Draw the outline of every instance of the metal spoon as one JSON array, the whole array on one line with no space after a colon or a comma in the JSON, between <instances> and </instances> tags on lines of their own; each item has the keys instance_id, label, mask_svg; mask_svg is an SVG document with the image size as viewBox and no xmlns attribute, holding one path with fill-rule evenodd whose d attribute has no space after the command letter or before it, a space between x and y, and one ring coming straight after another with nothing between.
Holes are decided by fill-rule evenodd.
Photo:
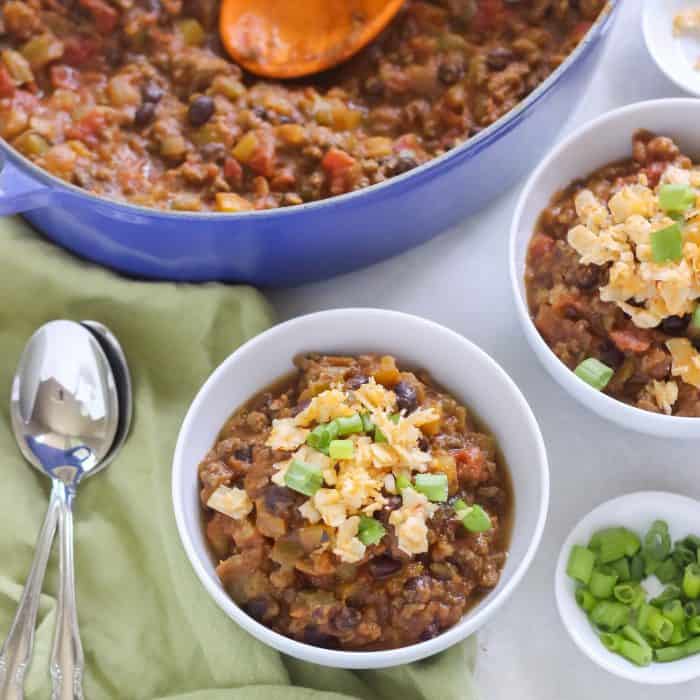
<instances>
[{"instance_id":1,"label":"metal spoon","mask_svg":"<svg viewBox=\"0 0 700 700\"><path fill-rule=\"evenodd\" d=\"M101 470L115 441L119 420L119 408L115 377L105 353L93 333L79 324L71 321L54 321L42 326L30 339L23 353L13 382L10 408L13 428L20 450L30 464L53 481L48 511L39 537L35 559L8 637L0 651L0 697L4 700L21 700L23 696L23 679L31 657L36 616L44 573L57 523L59 527L60 555L59 563L60 575L56 625L51 661L54 700L82 700L82 674L84 662L77 622L74 585L72 504L80 479Z\"/></svg>"}]
</instances>

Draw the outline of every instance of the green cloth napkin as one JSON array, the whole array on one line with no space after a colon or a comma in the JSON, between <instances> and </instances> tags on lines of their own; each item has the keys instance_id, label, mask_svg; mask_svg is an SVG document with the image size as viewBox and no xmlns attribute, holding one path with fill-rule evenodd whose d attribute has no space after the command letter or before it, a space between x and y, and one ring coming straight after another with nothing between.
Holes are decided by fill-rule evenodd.
<instances>
[{"instance_id":1,"label":"green cloth napkin","mask_svg":"<svg viewBox=\"0 0 700 700\"><path fill-rule=\"evenodd\" d=\"M160 698L199 700L295 700L339 697L464 700L474 697L471 673L475 644L458 645L438 657L391 670L355 672L322 668L284 657L246 634L215 605L197 579L180 544L171 507L170 486L171 458L180 424L193 397L209 373L242 342L268 327L274 318L264 298L253 289L212 284L193 286L128 280L74 258L40 238L19 219L0 219L0 475L0 640L6 637L27 575L47 503L48 481L27 466L17 449L10 427L8 401L12 375L25 342L39 325L54 318L95 319L107 324L118 336L129 359L135 387L135 418L131 436L112 467L82 485L76 502L75 525L77 596L81 634L86 658L85 697L89 700L136 700ZM50 561L41 602L33 662L26 681L27 700L49 698L48 662L55 619L57 559L55 551Z\"/></svg>"}]
</instances>

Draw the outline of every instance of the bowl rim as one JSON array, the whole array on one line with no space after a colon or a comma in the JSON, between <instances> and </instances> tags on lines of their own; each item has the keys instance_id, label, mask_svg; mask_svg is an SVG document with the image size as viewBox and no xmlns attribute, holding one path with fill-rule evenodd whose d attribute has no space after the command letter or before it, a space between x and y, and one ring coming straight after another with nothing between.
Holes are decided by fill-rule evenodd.
<instances>
[{"instance_id":1,"label":"bowl rim","mask_svg":"<svg viewBox=\"0 0 700 700\"><path fill-rule=\"evenodd\" d=\"M564 540L557 558L553 584L558 613L562 625L579 650L595 664L614 675L639 684L658 686L688 682L700 677L700 656L696 657L697 671L684 673L674 669L673 664L654 664L643 669L630 663L629 667L612 663L611 659L618 660L613 653L606 650L602 645L593 647L579 630L590 623L584 617L582 625L574 624L567 624L571 619L567 611L571 599L566 572L566 565L571 548L600 513L618 510L620 505L625 502L646 500L670 502L680 507L700 511L700 501L688 496L672 492L652 490L654 491L637 491L612 498L599 504L575 523ZM653 669L662 667L664 672L654 676ZM642 671L647 671L647 677L639 678ZM625 522L615 521L624 527ZM577 608L578 613L584 614ZM650 521L654 518L652 513Z\"/></svg>"},{"instance_id":2,"label":"bowl rim","mask_svg":"<svg viewBox=\"0 0 700 700\"><path fill-rule=\"evenodd\" d=\"M389 667L411 662L433 655L450 647L477 631L510 597L530 567L542 539L549 506L550 490L549 464L545 444L535 416L520 389L500 365L478 346L453 330L422 317L391 310L363 308L344 308L317 312L295 318L275 326L241 345L216 368L199 390L188 410L180 429L173 457L171 492L179 537L192 567L205 589L223 611L247 632L272 648L299 659L331 667L364 669ZM421 326L423 332L447 336L492 368L505 384L523 416L523 423L535 442L538 485L541 496L533 534L522 557L508 580L480 610L467 612L460 622L433 639L398 649L378 651L346 651L330 650L297 641L275 632L247 615L220 587L207 573L195 550L185 518L183 505L184 491L181 487L186 469L193 467L184 463L185 436L190 432L192 424L206 403L209 393L243 354L254 352L262 344L273 343L301 323L332 323L353 321L366 324L371 315L378 321L395 318L403 322Z\"/></svg>"},{"instance_id":3,"label":"bowl rim","mask_svg":"<svg viewBox=\"0 0 700 700\"><path fill-rule=\"evenodd\" d=\"M611 110L583 124L552 148L528 178L519 196L511 222L509 246L509 268L512 293L515 299L516 311L528 339L540 360L550 374L568 393L607 420L613 420L644 433L669 436L675 428L686 428L685 437L690 433L691 425L700 428L700 419L693 417L677 416L653 413L625 403L593 388L578 378L552 351L535 327L525 296L521 292L521 276L517 261L522 217L534 190L544 173L548 171L563 152L576 144L586 142L598 131L604 128L608 122L649 110L681 106L698 110L700 117L700 99L689 97L677 97L640 101ZM534 232L529 232L529 242ZM570 183L561 183L563 187Z\"/></svg>"},{"instance_id":4,"label":"bowl rim","mask_svg":"<svg viewBox=\"0 0 700 700\"><path fill-rule=\"evenodd\" d=\"M337 207L364 197L379 196L388 189L411 180L417 181L431 178L431 171L450 166L453 161L466 155L475 155L509 131L522 119L524 114L537 104L562 78L568 71L588 50L606 28L620 5L622 0L608 0L596 20L575 48L558 67L523 100L485 129L444 154L432 159L412 170L368 187L341 195L289 207L233 213L217 212L189 212L158 209L113 199L90 192L50 174L17 151L4 139L0 137L0 174L5 159L30 176L60 193L64 191L86 197L99 206L116 206L129 212L181 220L253 220L264 217L273 218L299 215L307 212Z\"/></svg>"},{"instance_id":5,"label":"bowl rim","mask_svg":"<svg viewBox=\"0 0 700 700\"><path fill-rule=\"evenodd\" d=\"M641 20L645 46L649 54L657 67L664 76L679 88L689 94L700 97L700 88L695 88L685 82L674 73L669 66L663 59L659 52L656 44L652 38L653 5L651 1L645 4L642 13ZM669 17L669 21L673 18Z\"/></svg>"}]
</instances>

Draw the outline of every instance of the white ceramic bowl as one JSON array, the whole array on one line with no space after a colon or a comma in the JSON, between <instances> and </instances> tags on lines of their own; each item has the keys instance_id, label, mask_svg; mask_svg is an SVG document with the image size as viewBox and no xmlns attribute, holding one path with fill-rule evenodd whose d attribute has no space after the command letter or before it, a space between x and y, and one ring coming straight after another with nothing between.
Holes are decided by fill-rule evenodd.
<instances>
[{"instance_id":1,"label":"white ceramic bowl","mask_svg":"<svg viewBox=\"0 0 700 700\"><path fill-rule=\"evenodd\" d=\"M631 157L631 142L633 131L641 128L673 137L682 150L697 161L700 157L700 99L679 98L636 103L610 112L586 124L556 146L533 173L522 191L512 222L509 256L510 271L516 309L527 339L542 363L557 382L572 396L602 417L639 432L662 437L689 439L700 439L700 419L656 414L628 405L594 389L580 379L556 357L537 330L530 315L525 294L524 276L527 248L539 216L553 195L574 180L586 175L611 162Z\"/></svg>"},{"instance_id":2,"label":"white ceramic bowl","mask_svg":"<svg viewBox=\"0 0 700 700\"><path fill-rule=\"evenodd\" d=\"M700 9L699 0L645 0L642 20L644 37L648 51L659 68L668 78L682 89L700 97L700 71L695 67L700 57L700 34L684 34L680 36L673 36L673 19L678 11L691 8Z\"/></svg>"},{"instance_id":3,"label":"white ceramic bowl","mask_svg":"<svg viewBox=\"0 0 700 700\"><path fill-rule=\"evenodd\" d=\"M475 345L448 329L421 318L390 311L367 309L342 309L300 317L273 328L240 347L209 378L196 397L185 418L175 450L172 480L172 495L179 534L187 554L204 587L225 613L256 638L280 651L306 661L342 668L378 668L406 663L435 654L454 644L480 628L513 592L527 570L540 541L546 517L549 494L549 475L545 448L537 422L517 386L495 362ZM427 369L434 378L479 415L496 437L512 476L515 496L515 515L510 553L498 586L454 627L432 640L396 650L368 652L348 652L322 649L287 638L254 621L231 600L217 578L201 525L196 466L213 443L225 420L251 396L293 369L292 358L299 353L313 351L357 354L372 351L394 354L404 365Z\"/></svg>"},{"instance_id":4,"label":"white ceramic bowl","mask_svg":"<svg viewBox=\"0 0 700 700\"><path fill-rule=\"evenodd\" d=\"M562 548L557 564L555 576L555 589L557 604L563 624L578 647L593 661L608 671L623 678L641 683L658 685L684 682L700 677L700 655L669 663L654 663L647 667L641 668L610 652L603 646L585 614L575 602L575 582L566 575L566 568L571 548L577 544L586 545L595 531L614 526L623 526L642 534L646 532L653 521L659 519L667 521L673 542L689 534L697 534L700 527L700 502L690 498L666 492L639 492L613 499L600 505L579 522L567 538ZM660 591L664 588L656 579L651 579L652 583L657 584ZM651 584L645 584L647 589L652 595Z\"/></svg>"}]
</instances>

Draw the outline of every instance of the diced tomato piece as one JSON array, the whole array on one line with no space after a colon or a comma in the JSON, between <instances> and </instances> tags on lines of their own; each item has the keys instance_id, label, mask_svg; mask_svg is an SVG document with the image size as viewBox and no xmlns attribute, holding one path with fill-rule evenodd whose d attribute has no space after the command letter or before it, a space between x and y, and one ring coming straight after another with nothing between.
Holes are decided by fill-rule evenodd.
<instances>
[{"instance_id":1,"label":"diced tomato piece","mask_svg":"<svg viewBox=\"0 0 700 700\"><path fill-rule=\"evenodd\" d=\"M490 475L488 470L485 453L476 446L455 451L453 455L456 461L458 478L460 482L471 484L478 483L487 480Z\"/></svg>"},{"instance_id":2,"label":"diced tomato piece","mask_svg":"<svg viewBox=\"0 0 700 700\"><path fill-rule=\"evenodd\" d=\"M585 35L590 29L593 23L589 21L581 21L574 26L571 32L572 39L578 43Z\"/></svg>"},{"instance_id":3,"label":"diced tomato piece","mask_svg":"<svg viewBox=\"0 0 700 700\"><path fill-rule=\"evenodd\" d=\"M66 135L70 138L79 140L91 145L96 145L99 140L98 135L106 126L106 122L105 115L97 110L93 110L78 121L70 126L66 131Z\"/></svg>"},{"instance_id":4,"label":"diced tomato piece","mask_svg":"<svg viewBox=\"0 0 700 700\"><path fill-rule=\"evenodd\" d=\"M243 171L242 167L236 159L232 157L227 157L224 162L224 176L231 186L239 189L243 181Z\"/></svg>"},{"instance_id":5,"label":"diced tomato piece","mask_svg":"<svg viewBox=\"0 0 700 700\"><path fill-rule=\"evenodd\" d=\"M62 59L66 64L73 66L80 66L89 62L99 51L99 43L95 39L85 36L77 36L75 37L68 37L64 42L64 51Z\"/></svg>"},{"instance_id":6,"label":"diced tomato piece","mask_svg":"<svg viewBox=\"0 0 700 700\"><path fill-rule=\"evenodd\" d=\"M0 65L0 98L13 97L15 93L16 86L14 81L5 67Z\"/></svg>"},{"instance_id":7,"label":"diced tomato piece","mask_svg":"<svg viewBox=\"0 0 700 700\"><path fill-rule=\"evenodd\" d=\"M254 152L246 164L249 167L255 172L266 177L271 177L275 171L275 139L272 133L266 130L260 130L256 132L257 142L257 146Z\"/></svg>"},{"instance_id":8,"label":"diced tomato piece","mask_svg":"<svg viewBox=\"0 0 700 700\"><path fill-rule=\"evenodd\" d=\"M479 32L493 31L503 24L506 16L505 6L503 0L479 0L477 10L471 21L471 27Z\"/></svg>"},{"instance_id":9,"label":"diced tomato piece","mask_svg":"<svg viewBox=\"0 0 700 700\"><path fill-rule=\"evenodd\" d=\"M79 0L79 4L89 12L93 16L97 30L104 34L109 34L114 30L119 20L119 14L116 9L103 0Z\"/></svg>"},{"instance_id":10,"label":"diced tomato piece","mask_svg":"<svg viewBox=\"0 0 700 700\"><path fill-rule=\"evenodd\" d=\"M50 68L50 74L51 82L54 88L61 88L69 90L76 90L80 85L80 76L79 72L69 66L61 65L55 65Z\"/></svg>"},{"instance_id":11,"label":"diced tomato piece","mask_svg":"<svg viewBox=\"0 0 700 700\"><path fill-rule=\"evenodd\" d=\"M321 165L326 174L329 184L330 194L337 195L349 191L353 186L357 169L357 160L341 149L331 148L325 155L322 161Z\"/></svg>"},{"instance_id":12,"label":"diced tomato piece","mask_svg":"<svg viewBox=\"0 0 700 700\"><path fill-rule=\"evenodd\" d=\"M530 254L533 259L539 259L544 257L552 251L556 242L549 236L538 233L532 239L530 246Z\"/></svg>"},{"instance_id":13,"label":"diced tomato piece","mask_svg":"<svg viewBox=\"0 0 700 700\"><path fill-rule=\"evenodd\" d=\"M651 341L648 331L643 329L631 328L612 331L608 334L616 347L623 352L631 352L637 354L641 354L647 351L651 345Z\"/></svg>"}]
</instances>

